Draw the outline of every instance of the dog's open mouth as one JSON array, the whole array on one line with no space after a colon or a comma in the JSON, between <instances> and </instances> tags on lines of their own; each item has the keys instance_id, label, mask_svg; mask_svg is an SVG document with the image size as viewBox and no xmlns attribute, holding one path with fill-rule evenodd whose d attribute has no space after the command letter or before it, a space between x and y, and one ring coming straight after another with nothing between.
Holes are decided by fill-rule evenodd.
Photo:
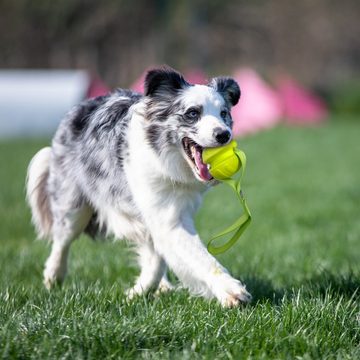
<instances>
[{"instance_id":1,"label":"dog's open mouth","mask_svg":"<svg viewBox=\"0 0 360 360\"><path fill-rule=\"evenodd\" d=\"M182 144L186 155L196 175L203 181L209 181L213 179L209 171L208 165L203 162L202 158L202 154L203 148L193 140L187 137L182 139Z\"/></svg>"}]
</instances>

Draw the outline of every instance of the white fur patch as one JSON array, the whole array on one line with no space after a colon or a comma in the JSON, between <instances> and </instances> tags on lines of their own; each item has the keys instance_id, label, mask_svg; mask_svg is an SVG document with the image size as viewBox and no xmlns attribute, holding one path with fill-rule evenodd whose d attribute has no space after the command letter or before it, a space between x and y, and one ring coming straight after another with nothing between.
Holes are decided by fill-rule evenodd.
<instances>
[{"instance_id":1,"label":"white fur patch","mask_svg":"<svg viewBox=\"0 0 360 360\"><path fill-rule=\"evenodd\" d=\"M28 202L33 211L32 212L32 221L35 226L37 233L39 238L44 238L48 236L50 231L49 225L45 220L44 222L44 217L40 210L38 206L39 190L39 186L42 179L45 175L49 168L50 159L51 155L51 147L46 147L37 152L37 153L32 159L30 163L28 168L26 185L27 199Z\"/></svg>"},{"instance_id":2,"label":"white fur patch","mask_svg":"<svg viewBox=\"0 0 360 360\"><path fill-rule=\"evenodd\" d=\"M194 140L203 147L210 147L219 146L214 137L214 129L219 128L224 131L227 130L231 133L231 129L226 125L221 117L220 113L225 107L225 100L217 91L210 87L203 85L196 85L189 88L183 93L183 100L187 107L198 106L202 106L203 112L200 120L196 124L196 135L194 136Z\"/></svg>"}]
</instances>

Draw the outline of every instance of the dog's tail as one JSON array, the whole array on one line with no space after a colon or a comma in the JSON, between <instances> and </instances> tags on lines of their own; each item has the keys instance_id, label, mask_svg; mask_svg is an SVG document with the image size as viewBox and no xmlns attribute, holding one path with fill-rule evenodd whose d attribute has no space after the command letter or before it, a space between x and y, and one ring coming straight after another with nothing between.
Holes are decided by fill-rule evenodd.
<instances>
[{"instance_id":1,"label":"dog's tail","mask_svg":"<svg viewBox=\"0 0 360 360\"><path fill-rule=\"evenodd\" d=\"M53 221L50 206L47 186L49 174L49 167L51 151L51 147L46 147L37 152L36 154L32 159L29 165L27 175L26 186L27 200L32 212L32 221L36 229L39 238L48 238L50 235Z\"/></svg>"}]
</instances>

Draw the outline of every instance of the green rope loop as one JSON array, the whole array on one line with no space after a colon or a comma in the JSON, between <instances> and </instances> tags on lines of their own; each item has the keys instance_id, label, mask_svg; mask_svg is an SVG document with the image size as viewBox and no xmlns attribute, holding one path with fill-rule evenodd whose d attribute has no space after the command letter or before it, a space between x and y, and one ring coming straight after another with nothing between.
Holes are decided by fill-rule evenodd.
<instances>
[{"instance_id":1,"label":"green rope loop","mask_svg":"<svg viewBox=\"0 0 360 360\"><path fill-rule=\"evenodd\" d=\"M241 188L241 184L242 178L244 174L246 166L246 158L245 153L235 148L234 152L239 159L241 164L241 177L237 180L231 178L223 179L219 180L234 190L237 195L237 197L242 207L244 213L233 224L217 234L210 239L207 248L210 253L214 255L217 255L225 252L233 246L240 237L251 222L252 219L251 214L242 191ZM214 246L214 240L234 232L232 236L225 244L218 246Z\"/></svg>"}]
</instances>

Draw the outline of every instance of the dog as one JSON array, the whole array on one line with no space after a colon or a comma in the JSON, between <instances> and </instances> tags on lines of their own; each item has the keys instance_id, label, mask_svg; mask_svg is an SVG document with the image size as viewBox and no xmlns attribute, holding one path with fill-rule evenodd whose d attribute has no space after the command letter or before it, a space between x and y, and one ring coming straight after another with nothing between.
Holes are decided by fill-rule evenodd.
<instances>
[{"instance_id":1,"label":"dog","mask_svg":"<svg viewBox=\"0 0 360 360\"><path fill-rule=\"evenodd\" d=\"M240 88L232 78L224 77L213 78L207 85L194 85L187 82L181 74L169 67L161 67L148 71L144 83L144 94L119 89L108 95L86 100L73 108L61 122L49 147L42 148L30 162L27 177L27 199L32 211L32 220L39 237L51 239L52 249L44 268L44 284L48 288L63 281L66 274L69 249L72 241L83 232L113 235L117 239L126 239L135 244L141 270L135 284L127 293L128 298L158 289L166 290L172 287L166 276L167 266L173 271L183 285L194 294L209 298L215 298L226 308L250 301L251 297L242 283L231 276L228 272L206 249L196 232L193 217L200 204L204 192L216 183L202 159L202 149L209 147L217 147L229 143L232 138L232 120L230 110L240 99Z\"/></svg>"}]
</instances>

